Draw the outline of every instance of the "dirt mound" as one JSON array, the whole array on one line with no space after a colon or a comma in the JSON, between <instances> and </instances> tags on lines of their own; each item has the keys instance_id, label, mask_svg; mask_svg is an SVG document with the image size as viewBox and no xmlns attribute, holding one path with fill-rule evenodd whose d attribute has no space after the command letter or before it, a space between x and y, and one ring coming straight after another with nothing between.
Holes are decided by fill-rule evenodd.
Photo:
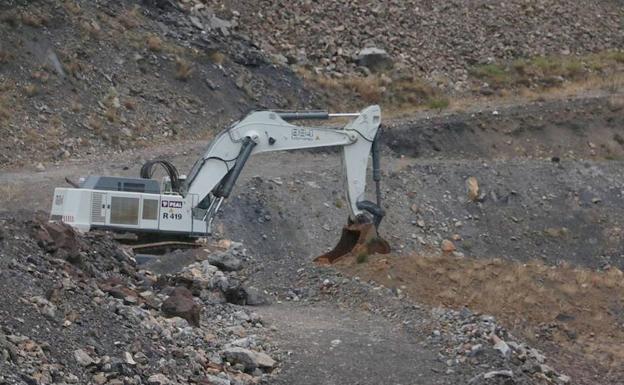
<instances>
[{"instance_id":1,"label":"dirt mound","mask_svg":"<svg viewBox=\"0 0 624 385\"><path fill-rule=\"evenodd\" d=\"M503 321L511 330L547 350L558 350L558 357L582 357L583 361L575 362L578 367L574 369L569 362L559 367L581 383L591 383L593 373L603 375L608 372L613 380L624 376L620 364L624 358L622 346L624 339L624 273L615 267L603 272L597 272L567 265L550 266L534 261L524 264L500 260L485 260L444 256L432 257L411 256L393 257L374 256L364 263L358 263L353 259L340 262L342 270L363 280L371 280L404 293L415 301L436 306L464 307L494 315Z\"/></svg>"}]
</instances>

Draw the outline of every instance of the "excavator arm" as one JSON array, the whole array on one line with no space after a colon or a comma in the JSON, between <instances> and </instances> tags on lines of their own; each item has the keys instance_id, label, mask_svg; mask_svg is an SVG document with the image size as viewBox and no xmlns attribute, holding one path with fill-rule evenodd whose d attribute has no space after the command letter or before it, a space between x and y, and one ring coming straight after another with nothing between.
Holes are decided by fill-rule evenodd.
<instances>
[{"instance_id":1,"label":"excavator arm","mask_svg":"<svg viewBox=\"0 0 624 385\"><path fill-rule=\"evenodd\" d=\"M253 112L218 135L211 143L201 158L195 163L180 191L182 195L203 197L193 209L193 217L205 220L209 229L224 200L228 198L247 160L254 154L277 151L340 146L342 151L342 164L344 172L346 194L350 211L348 224L343 231L343 237L334 251L337 256L325 255L319 261L330 262L345 254L344 249L352 251L355 246L360 244L368 249L359 252L390 252L386 242L378 237L377 228L384 214L380 201L378 136L381 119L381 112L379 106L371 106L357 113L349 114L331 114L324 112L283 112L265 111ZM294 125L288 122L296 120L328 119L338 117L354 117L344 128L309 127ZM367 163L373 149L373 179L377 185L377 198L375 203L365 199Z\"/></svg>"}]
</instances>

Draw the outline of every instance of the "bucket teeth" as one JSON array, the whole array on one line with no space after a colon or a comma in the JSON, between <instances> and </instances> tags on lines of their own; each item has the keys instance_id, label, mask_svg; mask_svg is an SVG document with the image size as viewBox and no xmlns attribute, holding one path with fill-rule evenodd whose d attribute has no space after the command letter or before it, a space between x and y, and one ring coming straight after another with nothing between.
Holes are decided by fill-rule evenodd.
<instances>
[{"instance_id":1,"label":"bucket teeth","mask_svg":"<svg viewBox=\"0 0 624 385\"><path fill-rule=\"evenodd\" d=\"M372 223L355 223L343 227L341 238L336 246L330 251L313 259L317 264L324 265L328 265L334 263L338 260L348 255L357 255L364 254L368 255L375 254L387 254L391 251L388 243L378 235L376 229Z\"/></svg>"}]
</instances>

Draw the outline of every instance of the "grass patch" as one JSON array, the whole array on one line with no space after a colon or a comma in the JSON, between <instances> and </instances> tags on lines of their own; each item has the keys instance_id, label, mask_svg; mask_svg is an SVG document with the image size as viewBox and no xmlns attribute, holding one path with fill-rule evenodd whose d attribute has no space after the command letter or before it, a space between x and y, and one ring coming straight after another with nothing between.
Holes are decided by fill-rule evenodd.
<instances>
[{"instance_id":1,"label":"grass patch","mask_svg":"<svg viewBox=\"0 0 624 385\"><path fill-rule=\"evenodd\" d=\"M63 2L63 7L69 14L73 15L77 15L81 14L82 10L79 4L72 0L68 0Z\"/></svg>"},{"instance_id":2,"label":"grass patch","mask_svg":"<svg viewBox=\"0 0 624 385\"><path fill-rule=\"evenodd\" d=\"M153 52L160 52L162 49L162 41L159 37L154 35L151 35L147 37L146 44L148 49Z\"/></svg>"},{"instance_id":3,"label":"grass patch","mask_svg":"<svg viewBox=\"0 0 624 385\"><path fill-rule=\"evenodd\" d=\"M49 20L48 20L47 16L34 13L35 12L23 12L20 17L21 21L24 25L30 26L35 28L39 28L44 26L48 24Z\"/></svg>"},{"instance_id":4,"label":"grass patch","mask_svg":"<svg viewBox=\"0 0 624 385\"><path fill-rule=\"evenodd\" d=\"M439 110L443 110L449 107L450 105L450 101L448 98L444 97L435 97L431 99L430 99L427 105L429 108Z\"/></svg>"},{"instance_id":5,"label":"grass patch","mask_svg":"<svg viewBox=\"0 0 624 385\"><path fill-rule=\"evenodd\" d=\"M118 17L118 22L126 29L133 29L141 25L140 16L138 6L132 7L134 8L124 10Z\"/></svg>"},{"instance_id":6,"label":"grass patch","mask_svg":"<svg viewBox=\"0 0 624 385\"><path fill-rule=\"evenodd\" d=\"M342 108L359 107L363 103L378 104L387 109L408 109L429 108L441 110L449 107L451 101L443 95L441 90L431 85L416 75L398 76L393 79L385 75L358 76L337 78L314 74L306 69L299 68L297 72L308 84L324 93L331 103Z\"/></svg>"},{"instance_id":7,"label":"grass patch","mask_svg":"<svg viewBox=\"0 0 624 385\"><path fill-rule=\"evenodd\" d=\"M218 51L214 50L208 54L208 59L212 62L216 64L223 64L226 58L226 55Z\"/></svg>"},{"instance_id":8,"label":"grass patch","mask_svg":"<svg viewBox=\"0 0 624 385\"><path fill-rule=\"evenodd\" d=\"M32 84L28 84L24 86L23 91L24 89L24 94L29 97L33 97L39 94L39 89L36 85Z\"/></svg>"},{"instance_id":9,"label":"grass patch","mask_svg":"<svg viewBox=\"0 0 624 385\"><path fill-rule=\"evenodd\" d=\"M361 252L357 255L356 260L356 262L359 264L367 263L369 256L366 252Z\"/></svg>"},{"instance_id":10,"label":"grass patch","mask_svg":"<svg viewBox=\"0 0 624 385\"><path fill-rule=\"evenodd\" d=\"M194 70L192 64L188 61L184 59L177 57L175 63L176 69L175 76L177 80L187 81L190 77Z\"/></svg>"},{"instance_id":11,"label":"grass patch","mask_svg":"<svg viewBox=\"0 0 624 385\"><path fill-rule=\"evenodd\" d=\"M488 83L492 87L496 89L520 87L547 88L558 86L565 81L579 81L587 79L592 75L621 72L624 61L624 51L607 51L583 56L542 56L524 59L519 59L509 63L495 63L476 66L470 69L470 74L475 78Z\"/></svg>"}]
</instances>

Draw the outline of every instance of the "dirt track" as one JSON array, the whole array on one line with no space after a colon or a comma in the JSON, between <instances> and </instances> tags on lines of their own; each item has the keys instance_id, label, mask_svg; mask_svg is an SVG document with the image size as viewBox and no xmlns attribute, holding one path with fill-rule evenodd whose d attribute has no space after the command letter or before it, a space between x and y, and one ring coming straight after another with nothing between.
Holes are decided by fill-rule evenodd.
<instances>
[{"instance_id":1,"label":"dirt track","mask_svg":"<svg viewBox=\"0 0 624 385\"><path fill-rule=\"evenodd\" d=\"M624 178L615 135L621 130L609 116L614 113L605 99L595 99L584 104L592 131L585 130L581 115L574 113L575 128L552 135L547 119L543 130L523 132L517 137L512 129L501 128L497 145L462 154L459 150L478 124L466 118L471 125L458 136L449 137L442 124L431 123L430 141L419 139L420 151L406 154L393 141L421 126L413 122L392 125L389 145L384 161L384 193L389 214L382 226L382 231L399 253L430 253L439 251L439 242L458 234L461 240L454 243L468 257L499 257L522 260L540 258L551 264L563 261L593 268L623 267L624 263L622 230ZM298 286L297 270L309 265L311 257L333 244L346 217L336 153L301 153L265 155L250 163L218 223L219 231L225 237L242 241L259 259L250 281L281 299ZM347 310L336 311L330 303L318 307L287 305L271 307L261 311L279 327L276 339L296 353L286 359L283 370L283 383L304 373L309 377L306 383L343 383L349 375L360 378L348 383L380 383L368 371L353 371L356 366L372 366L393 353L397 358L387 370L397 374L396 383L404 384L414 367L420 374L440 364L430 361L432 351L422 351L414 344L396 344L397 340L405 341L395 329L397 321L367 318ZM181 170L188 169L205 143L179 144L154 150L120 155L119 159L90 160L48 166L45 173L17 170L0 174L0 181L9 196L0 206L1 210L11 210L18 206L48 210L52 187L63 184L65 175L75 177L88 172L135 176L143 160L158 155L171 155ZM578 383L594 383L606 369L563 356L555 358L563 367L579 370ZM545 146L532 159L498 150L509 140L526 142L526 135ZM323 345L334 339L341 339L345 345L359 353L334 360L324 349L311 347L315 341ZM479 203L467 202L464 180L469 176L476 176L485 195ZM484 114L480 122L486 125L493 115L505 117L500 123L518 125L513 109L498 111L499 115ZM422 383L464 381L468 373L461 377L425 376ZM549 105L536 110L546 112L543 117L570 122L567 108L558 114L550 114ZM381 338L375 354L366 353L371 336ZM414 354L424 356L427 370L412 366ZM621 378L615 373L599 382L617 384ZM313 338L306 333L327 330L328 334ZM413 158L408 155L431 155L438 159ZM593 128L603 133L599 142L592 134ZM422 151L429 142L445 144ZM542 348L549 347L549 355L557 354L548 341ZM560 161L553 161L554 149L560 154ZM589 146L586 141L597 141L596 149ZM422 341L418 334L408 338ZM328 327L338 321L343 326Z\"/></svg>"}]
</instances>

